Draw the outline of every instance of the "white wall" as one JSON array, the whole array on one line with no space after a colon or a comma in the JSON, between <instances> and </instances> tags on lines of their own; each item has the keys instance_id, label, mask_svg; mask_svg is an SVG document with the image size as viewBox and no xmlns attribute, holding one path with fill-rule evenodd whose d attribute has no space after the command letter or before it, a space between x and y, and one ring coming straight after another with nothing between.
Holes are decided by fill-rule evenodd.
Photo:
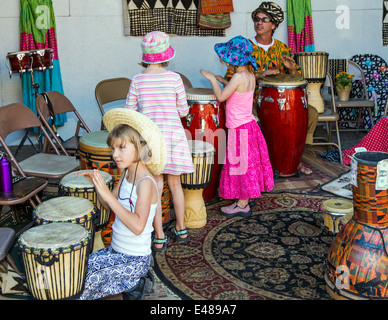
<instances>
[{"instance_id":1,"label":"white wall","mask_svg":"<svg viewBox=\"0 0 388 320\"><path fill-rule=\"evenodd\" d=\"M60 64L65 95L71 100L93 132L99 129L101 117L94 95L95 85L102 79L124 76L130 78L143 69L138 65L141 55L140 45L142 37L132 37L124 36L122 0L53 0L56 23ZM316 51L327 51L330 58L349 58L355 54L370 53L378 55L388 61L388 47L382 46L382 0L377 0L311 0ZM188 77L195 87L210 87L208 82L200 75L199 69L207 69L222 75L225 71L220 65L213 49L215 43L224 42L233 37L240 34L246 37L254 36L253 25L249 15L262 2L251 0L234 0L235 12L231 15L232 27L227 30L226 37L171 37L171 43L177 54L175 59L171 61L169 69L183 73ZM20 4L18 0L0 0L0 59L6 60L7 52L19 51L19 22ZM21 84L18 76L9 77L7 65L0 62L0 106L15 102L23 102ZM344 16L343 12L335 12L339 5L349 9L349 29L339 29L338 24ZM75 120L69 116L67 124L59 131L65 138L74 132ZM276 38L287 43L287 24L285 20L274 34ZM7 139L8 144L17 144L22 134L18 132ZM285 11L287 7L287 0L276 1Z\"/></svg>"}]
</instances>

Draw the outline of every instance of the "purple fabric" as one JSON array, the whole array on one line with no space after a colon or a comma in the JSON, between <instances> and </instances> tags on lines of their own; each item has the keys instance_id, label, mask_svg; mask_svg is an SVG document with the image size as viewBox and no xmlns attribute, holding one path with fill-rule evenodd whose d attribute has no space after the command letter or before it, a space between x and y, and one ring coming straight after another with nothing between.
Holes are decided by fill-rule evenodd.
<instances>
[{"instance_id":1,"label":"purple fabric","mask_svg":"<svg viewBox=\"0 0 388 320\"><path fill-rule=\"evenodd\" d=\"M256 121L252 121L233 129L229 129L225 160L223 165L223 169L221 174L219 190L219 197L226 199L246 199L260 197L262 192L272 190L274 186L273 173L272 167L270 161L266 142L262 133Z\"/></svg>"}]
</instances>

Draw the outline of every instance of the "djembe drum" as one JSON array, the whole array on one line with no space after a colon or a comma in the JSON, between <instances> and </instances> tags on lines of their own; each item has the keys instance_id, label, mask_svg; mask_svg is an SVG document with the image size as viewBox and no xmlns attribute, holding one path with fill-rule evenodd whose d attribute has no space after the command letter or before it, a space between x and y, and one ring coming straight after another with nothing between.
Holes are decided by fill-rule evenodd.
<instances>
[{"instance_id":1,"label":"djembe drum","mask_svg":"<svg viewBox=\"0 0 388 320\"><path fill-rule=\"evenodd\" d=\"M188 140L203 140L213 145L216 151L216 156L214 160L212 177L208 186L203 191L203 196L206 201L212 200L217 194L217 190L219 185L219 180L222 169L222 162L224 159L225 153L226 137L227 135L225 123L225 104L217 101L212 89L200 88L187 88L186 91L189 108L189 113L186 117L181 119L183 127L190 133Z\"/></svg>"},{"instance_id":2,"label":"djembe drum","mask_svg":"<svg viewBox=\"0 0 388 320\"><path fill-rule=\"evenodd\" d=\"M306 91L307 81L302 78L299 75L281 74L280 75L268 76L261 80L259 86L259 92L258 107L257 111L262 132L267 144L271 164L275 174L281 176L291 176L296 174L302 156L306 138L308 125L308 112L307 95Z\"/></svg>"},{"instance_id":3,"label":"djembe drum","mask_svg":"<svg viewBox=\"0 0 388 320\"><path fill-rule=\"evenodd\" d=\"M203 141L193 140L188 140L189 145L192 155L195 172L181 175L181 182L184 193L185 201L185 214L184 223L187 228L200 228L206 225L207 217L206 208L203 197L203 189L208 186L212 177L213 164L215 153L215 149L212 144Z\"/></svg>"},{"instance_id":4,"label":"djembe drum","mask_svg":"<svg viewBox=\"0 0 388 320\"><path fill-rule=\"evenodd\" d=\"M386 242L388 234L388 184L387 180L388 160L388 153L376 152L360 152L353 155L352 166L353 199L354 215L343 227L333 241L326 260L325 279L328 291L334 299L352 299L356 300L367 299L388 299L388 254Z\"/></svg>"},{"instance_id":5,"label":"djembe drum","mask_svg":"<svg viewBox=\"0 0 388 320\"><path fill-rule=\"evenodd\" d=\"M328 58L329 54L326 52L300 52L295 54L295 59L297 64L301 67L303 76L308 82L307 89L308 99L309 105L315 107L319 113L324 113L324 102L323 98L321 94L321 86L325 83L328 64Z\"/></svg>"},{"instance_id":6,"label":"djembe drum","mask_svg":"<svg viewBox=\"0 0 388 320\"><path fill-rule=\"evenodd\" d=\"M321 209L323 212L323 224L333 235L338 233L340 229L341 218L345 217L348 214L353 214L353 203L347 200L334 198L336 199L329 199L324 201L321 205Z\"/></svg>"},{"instance_id":7,"label":"djembe drum","mask_svg":"<svg viewBox=\"0 0 388 320\"><path fill-rule=\"evenodd\" d=\"M104 248L105 247L102 240L101 235L101 230L108 225L110 217L110 210L105 209L101 204L98 198L97 193L94 186L86 177L82 176L77 176L76 174L87 170L82 170L80 171L72 172L63 177L60 181L58 188L58 196L73 196L78 197L85 198L89 200L95 204L97 211L96 220L95 224L96 230L94 241L94 247L93 251ZM102 177L109 189L109 190L113 190L114 178L108 173L104 171L100 170L100 173Z\"/></svg>"},{"instance_id":8,"label":"djembe drum","mask_svg":"<svg viewBox=\"0 0 388 320\"><path fill-rule=\"evenodd\" d=\"M77 224L80 224L91 231L91 250L93 249L95 234L95 222L97 213L96 206L89 199L63 196L62 197L58 197L47 200L39 204L33 211L33 219L36 224L39 225L62 222L69 222Z\"/></svg>"},{"instance_id":9,"label":"djembe drum","mask_svg":"<svg viewBox=\"0 0 388 320\"><path fill-rule=\"evenodd\" d=\"M34 298L41 300L51 300L70 299L77 298L81 293L84 286L91 239L91 231L81 225L67 222L60 223L52 223L33 227L22 233L18 240L18 244L21 250L22 259L25 269L26 279L29 291Z\"/></svg>"}]
</instances>

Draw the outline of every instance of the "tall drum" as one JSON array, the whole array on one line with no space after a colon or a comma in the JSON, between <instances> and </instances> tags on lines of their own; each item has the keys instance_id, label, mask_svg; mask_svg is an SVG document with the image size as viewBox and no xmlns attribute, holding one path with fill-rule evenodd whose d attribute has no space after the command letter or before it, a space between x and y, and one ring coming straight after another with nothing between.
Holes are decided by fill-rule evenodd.
<instances>
[{"instance_id":1,"label":"tall drum","mask_svg":"<svg viewBox=\"0 0 388 320\"><path fill-rule=\"evenodd\" d=\"M284 176L291 176L296 174L302 156L306 138L308 125L308 109L306 87L308 82L297 75L281 74L280 75L268 76L261 80L259 86L258 115L262 132L267 144L270 159L275 175Z\"/></svg>"},{"instance_id":2,"label":"tall drum","mask_svg":"<svg viewBox=\"0 0 388 320\"><path fill-rule=\"evenodd\" d=\"M189 145L192 155L195 172L181 175L181 181L185 199L185 217L184 222L186 227L191 228L200 228L206 225L207 219L206 207L204 202L203 193L203 189L209 185L211 180L215 153L215 149L212 144L203 141L193 140L188 140Z\"/></svg>"},{"instance_id":3,"label":"tall drum","mask_svg":"<svg viewBox=\"0 0 388 320\"><path fill-rule=\"evenodd\" d=\"M24 264L28 289L33 297L40 300L56 300L77 298L82 292L84 286L88 262L88 258L91 239L91 235L90 231L80 224L75 224L67 222L61 222L42 225L31 228L23 233L18 240L18 244L21 250L23 264Z\"/></svg>"},{"instance_id":4,"label":"tall drum","mask_svg":"<svg viewBox=\"0 0 388 320\"><path fill-rule=\"evenodd\" d=\"M182 120L183 127L189 131L190 135L189 140L200 140L205 141L213 145L216 151L216 154L214 160L212 176L209 184L203 191L203 196L206 201L212 200L217 194L217 191L219 184L220 175L222 170L222 163L224 159L227 133L225 123L225 104L217 101L212 89L200 88L187 88L186 91L189 108L189 114L184 118Z\"/></svg>"},{"instance_id":5,"label":"tall drum","mask_svg":"<svg viewBox=\"0 0 388 320\"><path fill-rule=\"evenodd\" d=\"M388 232L388 183L387 179L388 163L388 153L376 152L361 152L353 155L352 172L353 194L354 215L343 227L335 238L330 248L326 262L325 279L328 291L334 299L350 299L354 300L371 299L388 299L388 248L387 244Z\"/></svg>"},{"instance_id":6,"label":"tall drum","mask_svg":"<svg viewBox=\"0 0 388 320\"><path fill-rule=\"evenodd\" d=\"M303 76L308 82L307 90L308 96L308 100L310 105L316 108L319 113L324 113L324 102L323 98L321 94L321 87L326 80L326 76L328 64L328 58L329 54L326 52L300 52L295 54L295 59L297 64L301 67Z\"/></svg>"}]
</instances>

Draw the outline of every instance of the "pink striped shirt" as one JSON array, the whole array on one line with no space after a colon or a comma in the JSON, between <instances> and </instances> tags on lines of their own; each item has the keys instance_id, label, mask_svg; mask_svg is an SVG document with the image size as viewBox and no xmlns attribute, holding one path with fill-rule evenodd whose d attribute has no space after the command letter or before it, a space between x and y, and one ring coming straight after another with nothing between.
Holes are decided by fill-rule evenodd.
<instances>
[{"instance_id":1,"label":"pink striped shirt","mask_svg":"<svg viewBox=\"0 0 388 320\"><path fill-rule=\"evenodd\" d=\"M191 152L188 145L187 140L180 118L186 116L189 110L184 86L181 77L177 73L170 71L157 74L149 74L139 73L133 77L127 97L126 102L126 108L135 109L148 117L156 123L160 129L164 137L167 147L167 163L163 173L177 175L184 173L189 173L194 171L192 160Z\"/></svg>"}]
</instances>

